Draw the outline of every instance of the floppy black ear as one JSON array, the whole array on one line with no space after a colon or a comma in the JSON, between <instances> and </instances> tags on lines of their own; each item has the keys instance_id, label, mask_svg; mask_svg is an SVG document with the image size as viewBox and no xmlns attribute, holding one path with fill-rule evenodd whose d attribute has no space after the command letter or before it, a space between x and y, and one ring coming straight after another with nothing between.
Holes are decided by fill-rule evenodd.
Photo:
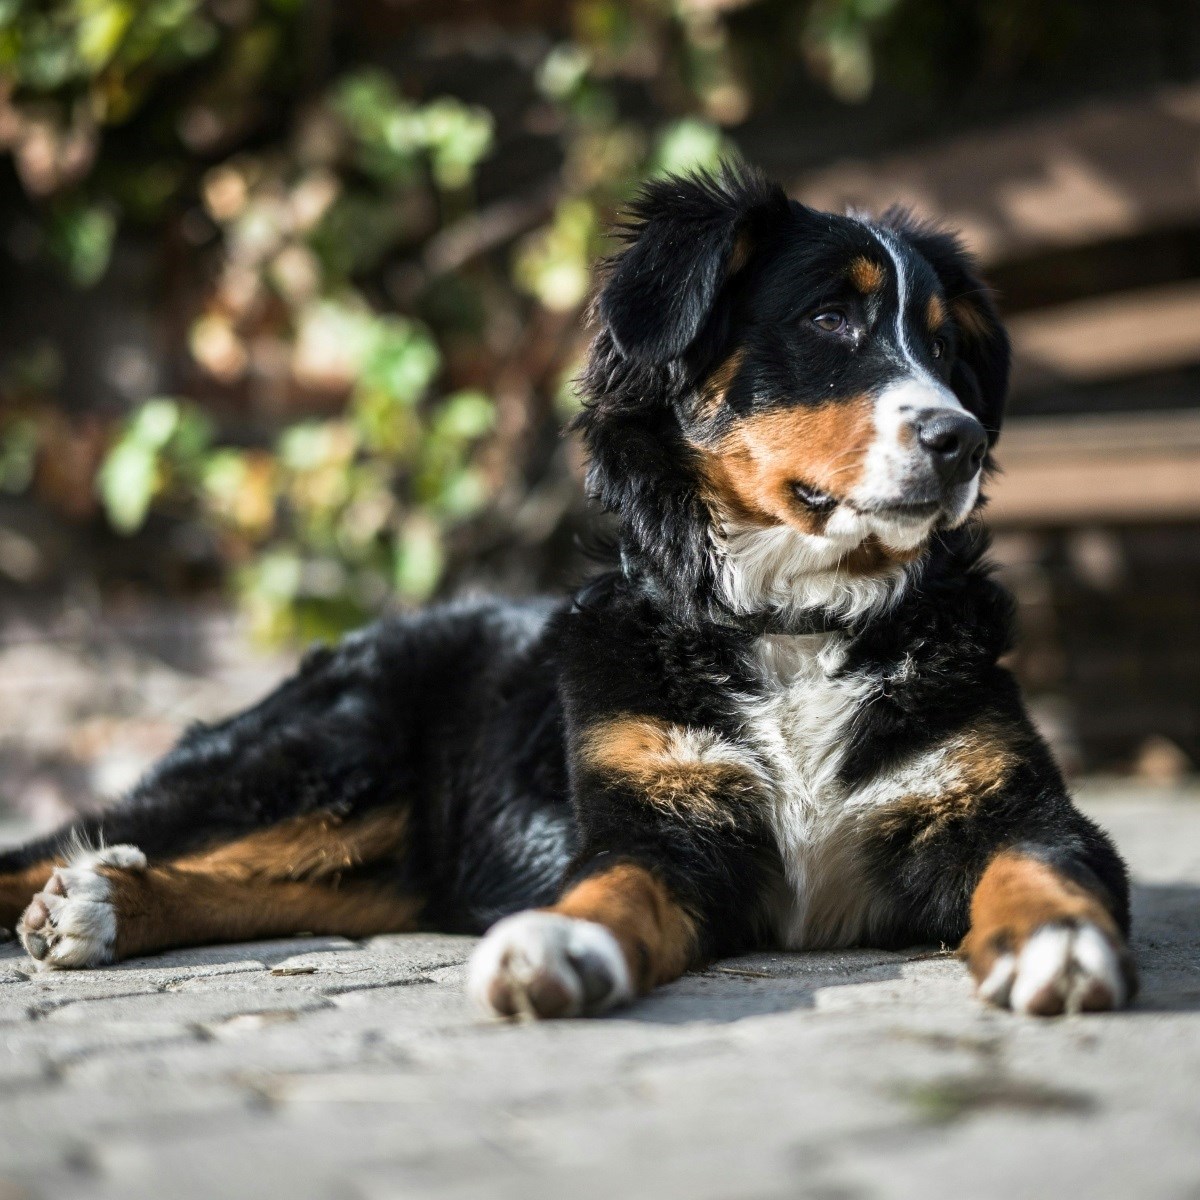
<instances>
[{"instance_id":1,"label":"floppy black ear","mask_svg":"<svg viewBox=\"0 0 1200 1200\"><path fill-rule=\"evenodd\" d=\"M973 258L956 235L916 221L903 210L888 210L881 221L900 234L932 265L943 287L950 313L958 331L958 351L950 382L965 407L979 417L988 433L989 446L994 445L999 435L1007 396L1011 345L998 315L990 287L980 278Z\"/></svg>"},{"instance_id":2,"label":"floppy black ear","mask_svg":"<svg viewBox=\"0 0 1200 1200\"><path fill-rule=\"evenodd\" d=\"M666 178L647 184L631 207L629 219L622 231L629 245L608 264L607 279L598 298L597 311L617 350L628 359L649 363L664 363L683 356L704 328L725 282L744 262L763 223L771 217L787 216L788 202L782 189L751 168L726 166L718 173Z\"/></svg>"}]
</instances>

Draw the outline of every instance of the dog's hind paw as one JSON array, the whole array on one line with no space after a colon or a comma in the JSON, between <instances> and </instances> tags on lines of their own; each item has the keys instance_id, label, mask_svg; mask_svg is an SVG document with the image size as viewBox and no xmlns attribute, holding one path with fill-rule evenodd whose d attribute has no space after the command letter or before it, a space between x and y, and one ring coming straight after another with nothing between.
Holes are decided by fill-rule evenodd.
<instances>
[{"instance_id":1,"label":"dog's hind paw","mask_svg":"<svg viewBox=\"0 0 1200 1200\"><path fill-rule=\"evenodd\" d=\"M979 995L989 1002L1024 1014L1048 1016L1085 1011L1102 1011L1122 1008L1132 996L1136 982L1127 952L1093 923L1061 921L1041 926L1032 933L1018 951L1000 954L979 986Z\"/></svg>"},{"instance_id":2,"label":"dog's hind paw","mask_svg":"<svg viewBox=\"0 0 1200 1200\"><path fill-rule=\"evenodd\" d=\"M56 869L42 891L35 895L20 919L17 932L26 950L41 969L85 968L113 961L118 931L118 914L112 901L113 883L97 868L104 867L141 869L146 866L145 856L134 846L118 845L77 856L69 866Z\"/></svg>"},{"instance_id":3,"label":"dog's hind paw","mask_svg":"<svg viewBox=\"0 0 1200 1200\"><path fill-rule=\"evenodd\" d=\"M491 929L480 944L471 960L468 989L475 1002L487 1012L505 1016L526 1015L547 1018L593 1015L629 1001L635 994L625 957L614 935L601 924L548 912L529 911L503 919Z\"/></svg>"}]
</instances>

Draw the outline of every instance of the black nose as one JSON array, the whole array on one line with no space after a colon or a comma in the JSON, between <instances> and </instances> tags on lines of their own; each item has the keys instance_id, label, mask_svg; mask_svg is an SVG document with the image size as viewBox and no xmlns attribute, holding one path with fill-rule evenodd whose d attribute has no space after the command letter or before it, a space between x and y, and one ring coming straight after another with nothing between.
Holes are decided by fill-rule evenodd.
<instances>
[{"instance_id":1,"label":"black nose","mask_svg":"<svg viewBox=\"0 0 1200 1200\"><path fill-rule=\"evenodd\" d=\"M986 450L986 433L980 422L968 414L951 410L928 410L919 416L916 423L918 440L930 453L935 470L942 485L947 487L969 480L980 467Z\"/></svg>"}]
</instances>

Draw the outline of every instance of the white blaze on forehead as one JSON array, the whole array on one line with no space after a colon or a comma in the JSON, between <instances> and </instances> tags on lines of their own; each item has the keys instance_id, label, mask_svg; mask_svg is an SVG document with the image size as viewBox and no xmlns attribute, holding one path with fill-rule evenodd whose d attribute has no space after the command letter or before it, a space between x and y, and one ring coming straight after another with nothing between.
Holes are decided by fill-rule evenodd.
<instances>
[{"instance_id":1,"label":"white blaze on forehead","mask_svg":"<svg viewBox=\"0 0 1200 1200\"><path fill-rule=\"evenodd\" d=\"M943 391L947 391L927 369L914 352L908 337L907 318L909 295L909 275L907 261L897 241L886 231L876 226L868 226L891 260L897 280L897 308L895 322L896 345L902 357L902 362L912 373L915 378ZM961 408L956 399L955 405Z\"/></svg>"}]
</instances>

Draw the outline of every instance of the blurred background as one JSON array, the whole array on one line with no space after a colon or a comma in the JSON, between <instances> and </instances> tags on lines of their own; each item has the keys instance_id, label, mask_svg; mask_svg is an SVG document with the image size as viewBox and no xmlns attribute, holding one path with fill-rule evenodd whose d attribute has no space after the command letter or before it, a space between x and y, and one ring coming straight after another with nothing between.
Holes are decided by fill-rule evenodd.
<instances>
[{"instance_id":1,"label":"blurred background","mask_svg":"<svg viewBox=\"0 0 1200 1200\"><path fill-rule=\"evenodd\" d=\"M556 0L0 0L0 807L45 824L120 788L190 720L219 714L266 689L307 639L331 637L388 608L480 586L516 593L571 585L583 570L576 538L587 525L578 448L561 434L576 405L570 384L586 339L580 314L607 223L642 178L742 153L816 206L908 204L960 228L988 268L1015 338L1016 380L989 515L1002 572L1021 600L1022 643L1013 661L1066 768L1171 783L1200 767L1200 6L1189 0Z\"/></svg>"}]
</instances>

